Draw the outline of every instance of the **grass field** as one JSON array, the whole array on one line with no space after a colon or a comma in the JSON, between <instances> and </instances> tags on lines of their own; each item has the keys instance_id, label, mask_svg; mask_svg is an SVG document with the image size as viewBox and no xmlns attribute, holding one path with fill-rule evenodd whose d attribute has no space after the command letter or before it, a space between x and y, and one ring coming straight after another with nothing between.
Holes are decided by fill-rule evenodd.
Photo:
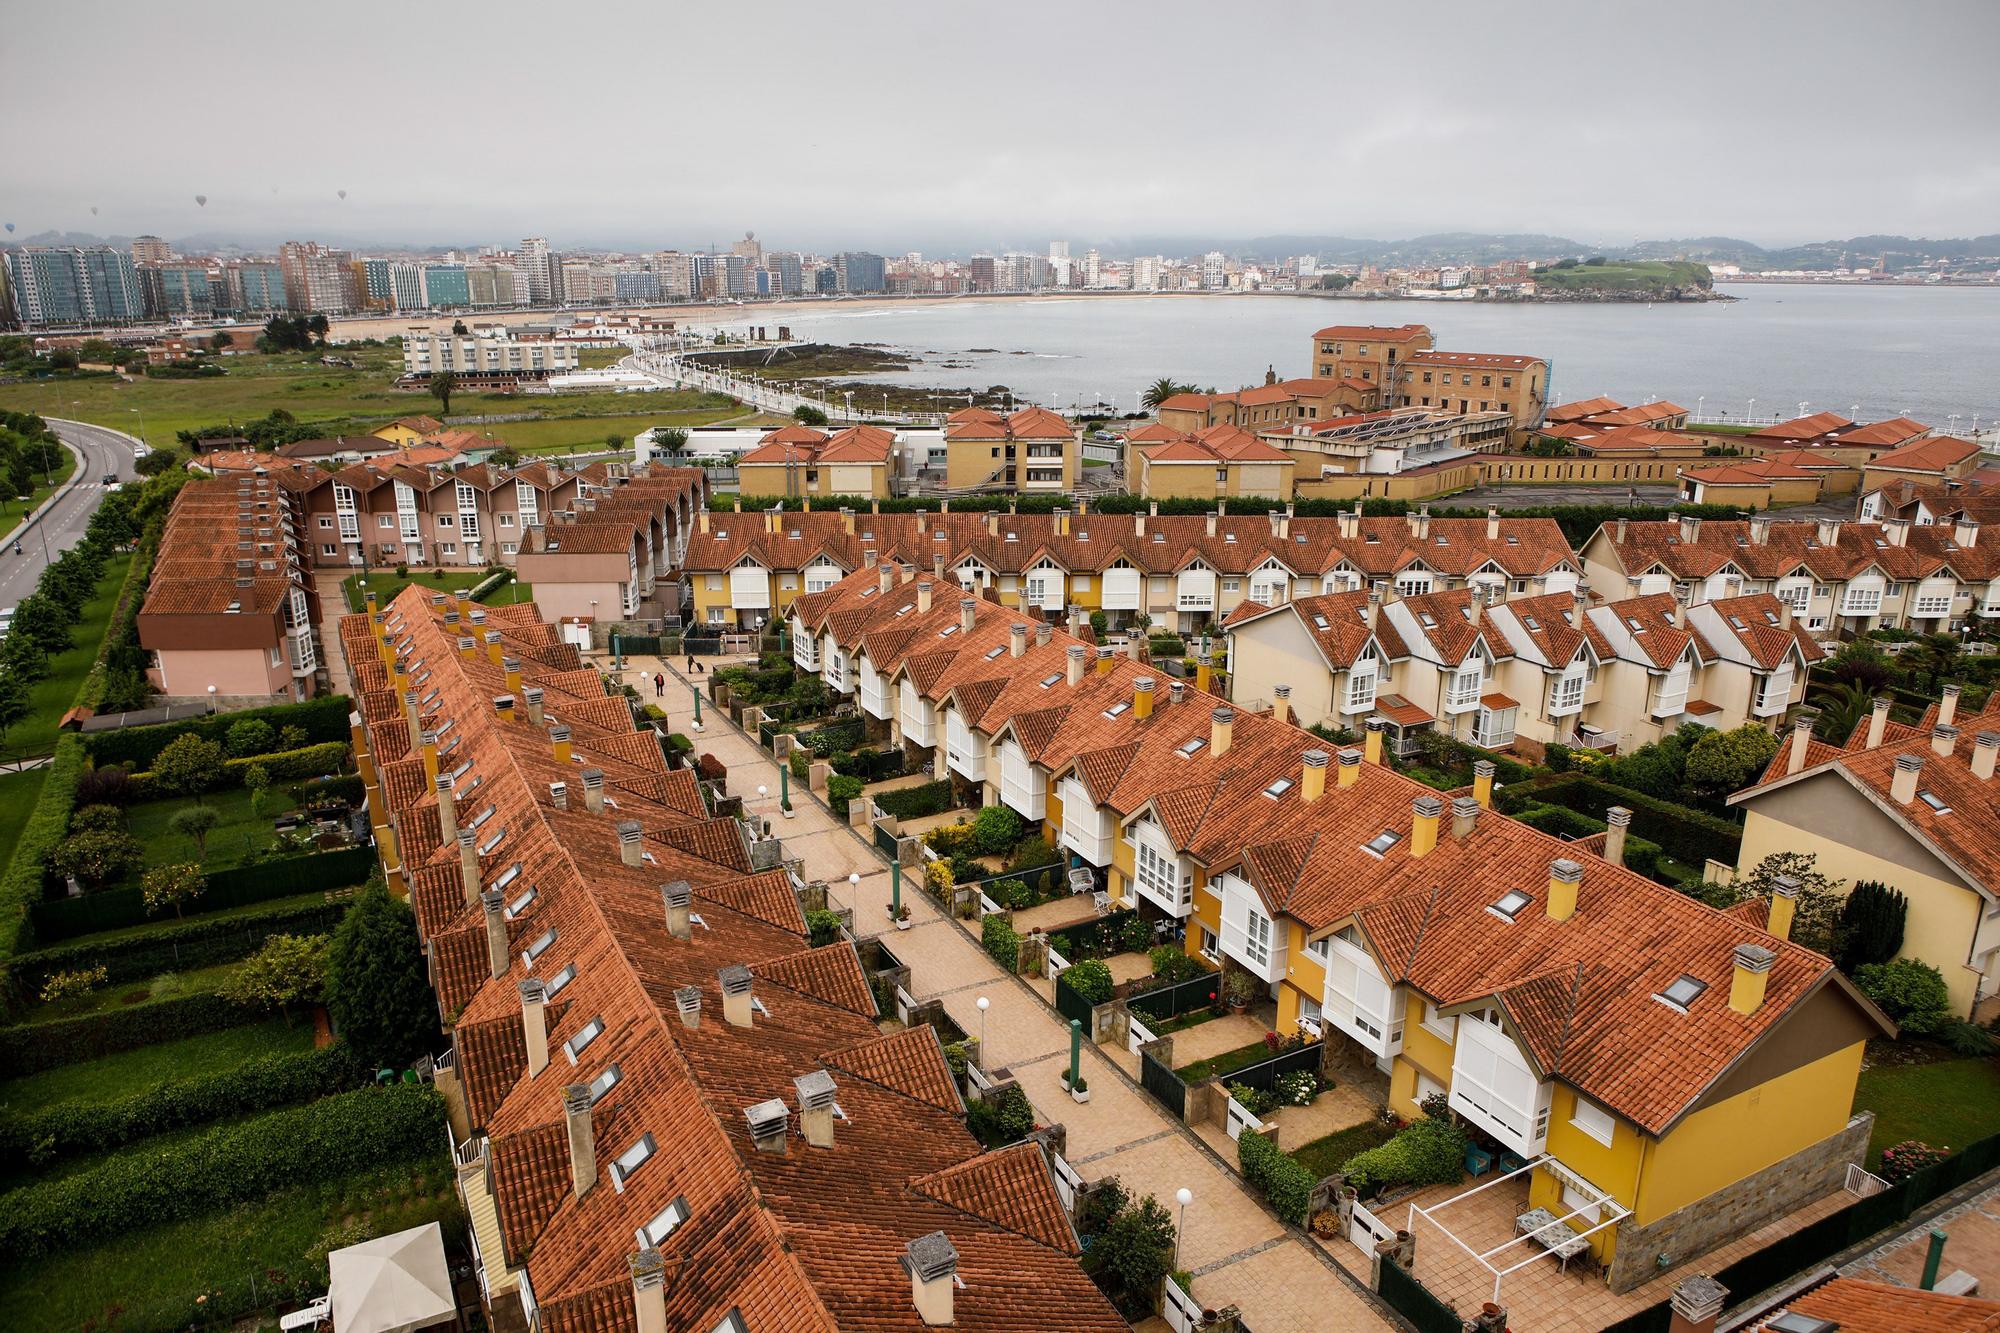
<instances>
[{"instance_id":1,"label":"grass field","mask_svg":"<svg viewBox=\"0 0 2000 1333\"><path fill-rule=\"evenodd\" d=\"M94 665L132 559L131 555L118 555L109 560L93 596L81 609L80 622L71 630L72 648L51 658L49 674L29 688L29 716L5 734L4 751L10 755L41 755L51 753L62 715L75 705L79 691Z\"/></svg>"},{"instance_id":2,"label":"grass field","mask_svg":"<svg viewBox=\"0 0 2000 1333\"><path fill-rule=\"evenodd\" d=\"M0 386L0 408L78 419L136 433L143 412L146 438L158 446L172 446L176 432L220 424L244 425L280 408L304 422L348 422L363 428L407 415L439 413L439 403L427 393L393 387L402 367L399 348L355 346L330 348L327 353L355 360L355 367L322 365L317 354L241 355L227 359L228 373L220 378L191 380L100 378L42 381ZM639 395L604 392L557 397L465 392L452 396L450 413L456 417L536 412L538 420L492 424L491 431L519 449L554 449L595 444L614 433L628 438L651 425L699 425L739 414L744 409L725 398L692 392L664 392Z\"/></svg>"},{"instance_id":3,"label":"grass field","mask_svg":"<svg viewBox=\"0 0 2000 1333\"><path fill-rule=\"evenodd\" d=\"M7 543L25 520L26 516L45 501L76 472L78 465L77 457L68 450L63 449L63 466L50 474L50 480L37 486L31 495L21 500L12 499L0 504L0 545Z\"/></svg>"},{"instance_id":4,"label":"grass field","mask_svg":"<svg viewBox=\"0 0 2000 1333\"><path fill-rule=\"evenodd\" d=\"M1860 1073L1853 1110L1874 1112L1877 1116L1870 1142L1867 1165L1874 1169L1884 1148L1909 1139L1919 1139L1935 1147L1957 1149L2000 1131L2000 1058L1948 1058L1929 1063L1907 1064L1880 1063Z\"/></svg>"},{"instance_id":5,"label":"grass field","mask_svg":"<svg viewBox=\"0 0 2000 1333\"><path fill-rule=\"evenodd\" d=\"M174 815L197 804L189 798L152 801L130 807L126 814L128 831L143 845L146 866L199 862L205 871L216 871L239 866L270 845L275 837L273 819L291 806L284 796L268 792L261 813L252 813L250 792L239 788L209 793L201 803L218 814L220 823L206 835L206 857L202 856L194 840L169 828Z\"/></svg>"},{"instance_id":6,"label":"grass field","mask_svg":"<svg viewBox=\"0 0 2000 1333\"><path fill-rule=\"evenodd\" d=\"M178 998L195 993L217 991L229 974L237 970L242 964L231 962L187 971L159 974L147 979L126 982L36 1006L28 1017L37 1022L50 1021L134 1006L150 1001Z\"/></svg>"},{"instance_id":7,"label":"grass field","mask_svg":"<svg viewBox=\"0 0 2000 1333\"><path fill-rule=\"evenodd\" d=\"M377 594L379 607L384 607L407 587L413 584L439 591L456 591L464 593L487 577L485 570L448 570L440 574L413 569L406 575L396 575L392 568L366 574L369 589ZM532 587L515 581L501 587L484 605L512 605L532 600ZM360 586L362 575L350 575L342 585L347 606L352 613L365 610L366 602Z\"/></svg>"},{"instance_id":8,"label":"grass field","mask_svg":"<svg viewBox=\"0 0 2000 1333\"><path fill-rule=\"evenodd\" d=\"M1397 1131L1379 1120L1368 1120L1309 1142L1292 1151L1290 1155L1311 1171L1315 1180L1333 1174L1349 1159L1359 1153L1386 1143Z\"/></svg>"},{"instance_id":9,"label":"grass field","mask_svg":"<svg viewBox=\"0 0 2000 1333\"><path fill-rule=\"evenodd\" d=\"M157 1227L123 1231L94 1247L75 1248L0 1272L0 1306L16 1333L54 1333L90 1328L167 1328L209 1323L204 1312L217 1308L234 1313L270 1305L285 1313L324 1291L324 1250L435 1221L443 1223L449 1247L463 1237L463 1221L451 1187L449 1161L441 1151L433 1158L381 1168L332 1185L286 1189L255 1202Z\"/></svg>"},{"instance_id":10,"label":"grass field","mask_svg":"<svg viewBox=\"0 0 2000 1333\"><path fill-rule=\"evenodd\" d=\"M14 1112L60 1101L116 1099L139 1092L163 1081L232 1068L258 1056L310 1049L313 1035L311 1023L296 1017L289 1027L279 1017L262 1022L134 1049L90 1061L65 1065L0 1083L0 1113Z\"/></svg>"},{"instance_id":11,"label":"grass field","mask_svg":"<svg viewBox=\"0 0 2000 1333\"><path fill-rule=\"evenodd\" d=\"M45 767L0 775L0 869L4 869L11 862L16 843L38 799L46 774Z\"/></svg>"},{"instance_id":12,"label":"grass field","mask_svg":"<svg viewBox=\"0 0 2000 1333\"><path fill-rule=\"evenodd\" d=\"M1706 288L1712 284L1707 265L1685 261L1635 261L1580 264L1571 268L1540 268L1534 275L1538 289L1569 291L1596 290L1639 293L1670 288Z\"/></svg>"}]
</instances>

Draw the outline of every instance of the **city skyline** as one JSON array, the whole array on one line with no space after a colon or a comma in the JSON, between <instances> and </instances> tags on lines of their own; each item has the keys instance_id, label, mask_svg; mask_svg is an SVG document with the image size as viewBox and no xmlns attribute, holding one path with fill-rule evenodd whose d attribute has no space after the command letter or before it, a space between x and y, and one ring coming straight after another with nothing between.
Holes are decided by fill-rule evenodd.
<instances>
[{"instance_id":1,"label":"city skyline","mask_svg":"<svg viewBox=\"0 0 2000 1333\"><path fill-rule=\"evenodd\" d=\"M1694 7L1671 37L1562 3L1515 9L1519 56L1394 57L1408 39L1384 19L1274 4L1216 32L1202 9L1047 11L1060 36L1017 57L956 16L882 5L863 23L813 27L805 10L776 5L770 21L780 48L794 42L807 77L791 83L733 61L673 60L668 76L600 74L535 95L550 114L517 118L505 134L425 141L416 158L355 127L371 99L489 97L478 72L513 69L519 26L443 7L414 13L362 5L353 23L321 35L319 65L357 95L345 111L210 119L167 152L131 129L181 94L154 74L175 45L225 43L239 68L272 68L284 39L236 4L197 5L196 22L169 34L115 24L86 32L56 11L24 11L11 31L26 61L0 97L17 121L63 104L66 130L18 143L0 209L21 237L52 231L235 237L264 244L306 233L360 246L412 241L409 218L458 241L558 232L575 248L633 249L733 236L765 214L784 245L961 253L1067 234L1077 246L1184 235L1200 249L1221 236L1404 236L1451 230L1557 233L1608 246L1638 238L1732 234L1766 245L1862 234L1980 235L2000 216L2000 183L1969 167L2000 103L1974 63L2000 29L1992 7L1943 1L1917 7L1934 40L1905 54L1893 42L1870 48L1870 81L1923 79L1926 97L1896 102L1801 96L1795 70L1850 68L1869 10L1836 5L1801 32L1784 11ZM671 48L688 34L676 17L611 7L590 30L634 50ZM380 76L386 49L431 52L443 61L400 77ZM1650 50L1658 72L1609 96L1604 76ZM1272 79L1300 39L1324 41L1330 60ZM1254 87L1269 131L1249 133L1231 103ZM1009 96L982 94L962 76L983 66L1005 77ZM839 71L859 72L875 96L831 95ZM88 60L94 96L72 99L65 83ZM785 198L807 201L805 225L782 219ZM1278 190L1219 182L1285 182ZM1191 191L1189 174L1220 183Z\"/></svg>"}]
</instances>

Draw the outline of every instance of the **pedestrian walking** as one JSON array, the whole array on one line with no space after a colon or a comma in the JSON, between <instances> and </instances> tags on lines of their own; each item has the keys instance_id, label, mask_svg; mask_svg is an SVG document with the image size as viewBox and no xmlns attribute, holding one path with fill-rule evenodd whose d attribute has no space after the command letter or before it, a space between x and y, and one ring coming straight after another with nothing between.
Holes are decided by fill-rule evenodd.
<instances>
[{"instance_id":1,"label":"pedestrian walking","mask_svg":"<svg viewBox=\"0 0 2000 1333\"><path fill-rule=\"evenodd\" d=\"M654 680L656 697L660 697L664 695L665 689L665 681L663 673L655 673Z\"/></svg>"}]
</instances>

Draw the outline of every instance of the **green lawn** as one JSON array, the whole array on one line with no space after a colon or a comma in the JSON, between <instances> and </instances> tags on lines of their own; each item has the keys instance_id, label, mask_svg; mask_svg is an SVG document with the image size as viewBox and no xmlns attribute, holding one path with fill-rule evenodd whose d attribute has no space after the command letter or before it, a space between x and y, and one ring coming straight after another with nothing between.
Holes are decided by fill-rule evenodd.
<instances>
[{"instance_id":1,"label":"green lawn","mask_svg":"<svg viewBox=\"0 0 2000 1333\"><path fill-rule=\"evenodd\" d=\"M1174 1071L1185 1083L1194 1084L1212 1076L1224 1075L1271 1057L1273 1053L1265 1042L1261 1040L1178 1068Z\"/></svg>"},{"instance_id":2,"label":"green lawn","mask_svg":"<svg viewBox=\"0 0 2000 1333\"><path fill-rule=\"evenodd\" d=\"M1874 1111L1876 1118L1868 1153L1868 1167L1876 1167L1883 1149L1908 1139L1919 1139L1935 1147L1958 1149L2000 1131L2000 1058L1948 1058L1929 1063L1895 1064L1879 1063L1859 1074L1854 1111ZM1871 1042L1871 1059L1878 1047Z\"/></svg>"},{"instance_id":3,"label":"green lawn","mask_svg":"<svg viewBox=\"0 0 2000 1333\"><path fill-rule=\"evenodd\" d=\"M128 831L144 846L146 866L199 862L208 872L237 867L274 843L274 818L292 807L285 797L268 792L261 814L251 812L251 792L240 788L209 793L201 803L218 814L220 821L207 835L205 857L192 839L168 827L176 814L197 804L193 799L181 798L147 802L129 807L126 813Z\"/></svg>"},{"instance_id":4,"label":"green lawn","mask_svg":"<svg viewBox=\"0 0 2000 1333\"><path fill-rule=\"evenodd\" d=\"M303 1018L295 1018L290 1026L278 1017L266 1021L120 1052L96 1060L61 1066L0 1083L0 1114L61 1101L79 1100L106 1101L140 1092L161 1081L232 1068L258 1056L310 1049L313 1026Z\"/></svg>"},{"instance_id":5,"label":"green lawn","mask_svg":"<svg viewBox=\"0 0 2000 1333\"><path fill-rule=\"evenodd\" d=\"M378 607L384 607L411 584L439 591L457 591L464 594L486 578L486 570L457 569L435 574L427 570L411 569L407 575L398 575L390 568L366 574L368 589L377 593ZM532 586L516 581L500 587L483 605L511 605L532 600ZM342 585L348 609L357 613L365 610L365 599L360 585L363 575L349 575Z\"/></svg>"},{"instance_id":6,"label":"green lawn","mask_svg":"<svg viewBox=\"0 0 2000 1333\"><path fill-rule=\"evenodd\" d=\"M1292 1151L1290 1155L1311 1171L1315 1179L1331 1175L1348 1160L1357 1154L1385 1143L1395 1135L1395 1129L1379 1120L1369 1120L1343 1129L1309 1142Z\"/></svg>"},{"instance_id":7,"label":"green lawn","mask_svg":"<svg viewBox=\"0 0 2000 1333\"><path fill-rule=\"evenodd\" d=\"M3 747L9 756L43 755L52 752L61 717L75 705L81 688L95 663L133 557L120 554L110 559L91 599L81 609L80 621L71 631L72 647L50 659L48 674L29 688L29 717L6 733Z\"/></svg>"},{"instance_id":8,"label":"green lawn","mask_svg":"<svg viewBox=\"0 0 2000 1333\"><path fill-rule=\"evenodd\" d=\"M17 841L37 801L47 773L46 767L21 772L0 774L0 871L10 864Z\"/></svg>"},{"instance_id":9,"label":"green lawn","mask_svg":"<svg viewBox=\"0 0 2000 1333\"><path fill-rule=\"evenodd\" d=\"M187 971L160 974L150 978L131 981L35 1006L29 1016L36 1022L49 1021L133 1006L156 1000L179 998L190 994L217 991L225 978L240 967L241 963L231 962Z\"/></svg>"},{"instance_id":10,"label":"green lawn","mask_svg":"<svg viewBox=\"0 0 2000 1333\"><path fill-rule=\"evenodd\" d=\"M1634 261L1605 263L1597 265L1583 264L1568 268L1539 268L1534 276L1538 288L1545 290L1597 290L1627 292L1655 291L1669 287L1690 288L1711 286L1710 272L1705 264L1686 261Z\"/></svg>"},{"instance_id":11,"label":"green lawn","mask_svg":"<svg viewBox=\"0 0 2000 1333\"><path fill-rule=\"evenodd\" d=\"M0 531L0 542L7 542L24 521L26 516L45 501L76 472L78 466L77 457L66 448L62 450L63 464L50 475L50 480L38 485L30 496L24 499L10 499L0 505L0 524L4 524L4 531Z\"/></svg>"},{"instance_id":12,"label":"green lawn","mask_svg":"<svg viewBox=\"0 0 2000 1333\"><path fill-rule=\"evenodd\" d=\"M168 1328L208 1322L207 1312L217 1310L228 1316L268 1307L286 1314L325 1290L324 1251L434 1221L443 1223L449 1248L462 1243L464 1223L452 1189L449 1161L442 1152L433 1158L381 1168L332 1185L295 1188L229 1209L160 1226L124 1231L95 1247L70 1249L28 1265L12 1265L0 1272L0 1306L16 1333L56 1333L88 1328Z\"/></svg>"}]
</instances>

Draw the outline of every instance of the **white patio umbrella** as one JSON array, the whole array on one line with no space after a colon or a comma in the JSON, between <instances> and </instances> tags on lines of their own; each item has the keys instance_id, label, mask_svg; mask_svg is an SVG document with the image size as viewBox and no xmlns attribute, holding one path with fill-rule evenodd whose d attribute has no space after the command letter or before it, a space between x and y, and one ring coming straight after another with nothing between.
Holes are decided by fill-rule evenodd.
<instances>
[{"instance_id":1,"label":"white patio umbrella","mask_svg":"<svg viewBox=\"0 0 2000 1333\"><path fill-rule=\"evenodd\" d=\"M457 1313L439 1225L435 1222L331 1252L329 1256L331 1316L338 1333L403 1333L451 1321Z\"/></svg>"}]
</instances>

